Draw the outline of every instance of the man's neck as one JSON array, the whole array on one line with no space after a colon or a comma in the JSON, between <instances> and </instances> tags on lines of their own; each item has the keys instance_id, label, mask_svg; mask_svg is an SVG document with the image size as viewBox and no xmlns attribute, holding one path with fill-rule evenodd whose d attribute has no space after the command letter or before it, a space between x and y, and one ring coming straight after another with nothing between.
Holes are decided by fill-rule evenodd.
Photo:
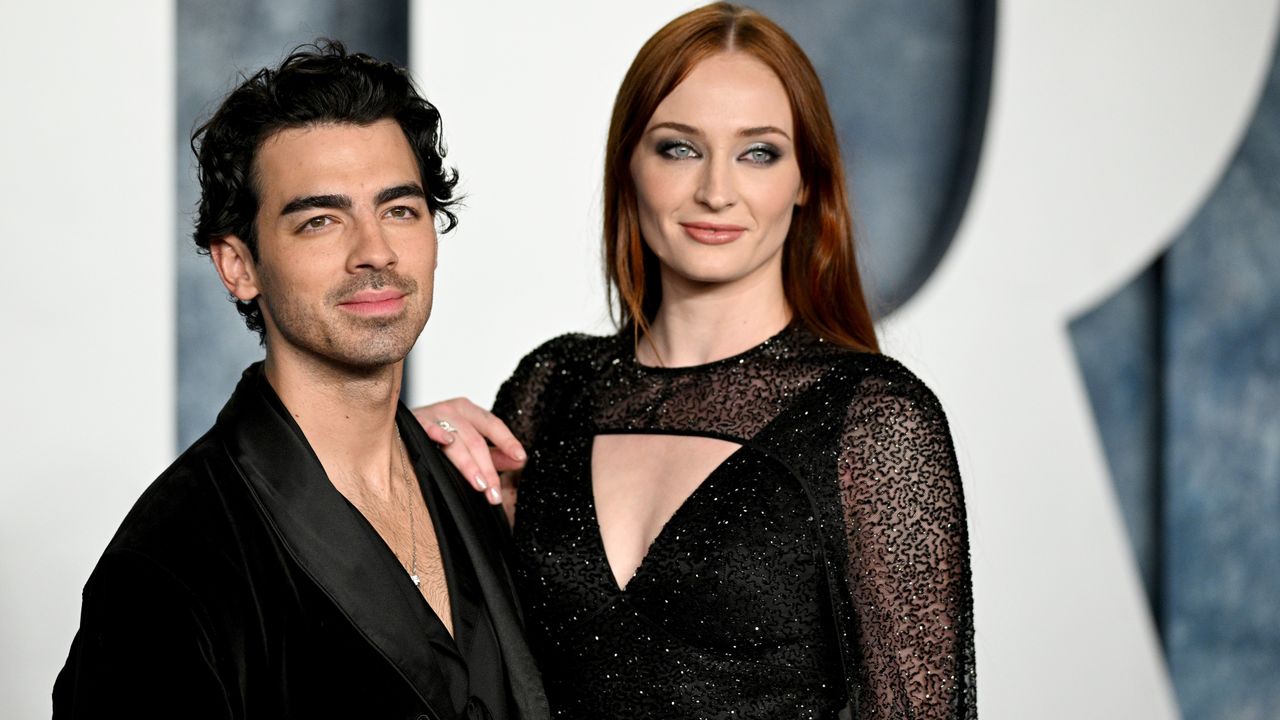
<instances>
[{"instance_id":1,"label":"man's neck","mask_svg":"<svg viewBox=\"0 0 1280 720\"><path fill-rule=\"evenodd\" d=\"M264 366L267 379L303 432L330 479L340 490L351 484L363 484L362 491L386 498L390 497L394 454L399 452L394 423L401 384L403 361L368 371L339 367L291 351L272 352L269 348Z\"/></svg>"}]
</instances>

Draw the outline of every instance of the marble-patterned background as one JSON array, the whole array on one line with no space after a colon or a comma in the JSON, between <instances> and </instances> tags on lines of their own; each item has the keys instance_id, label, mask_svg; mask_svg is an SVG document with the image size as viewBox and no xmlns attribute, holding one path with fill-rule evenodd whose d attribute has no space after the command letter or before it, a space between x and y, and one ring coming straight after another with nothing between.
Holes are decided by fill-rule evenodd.
<instances>
[{"instance_id":1,"label":"marble-patterned background","mask_svg":"<svg viewBox=\"0 0 1280 720\"><path fill-rule=\"evenodd\" d=\"M1260 103L1243 141L1215 189L1161 257L1108 300L1072 323L1071 330L1134 549L1160 632L1184 717L1191 719L1259 719L1280 717L1280 54L1271 67Z\"/></svg>"}]
</instances>

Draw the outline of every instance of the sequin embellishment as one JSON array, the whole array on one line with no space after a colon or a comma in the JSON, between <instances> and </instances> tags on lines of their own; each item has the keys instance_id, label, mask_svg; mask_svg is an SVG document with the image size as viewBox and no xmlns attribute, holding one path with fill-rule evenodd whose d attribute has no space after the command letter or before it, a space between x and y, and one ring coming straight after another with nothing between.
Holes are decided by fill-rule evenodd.
<instances>
[{"instance_id":1,"label":"sequin embellishment","mask_svg":"<svg viewBox=\"0 0 1280 720\"><path fill-rule=\"evenodd\" d=\"M613 337L561 336L530 353L503 387L494 408L530 452L518 495L516 579L553 713L559 718L833 718L849 697L857 699L857 718L975 718L976 692L968 545L962 492L946 418L934 394L910 372L887 356L845 351L794 325L744 354L693 368L653 369L635 362L628 333ZM662 530L625 590L619 590L604 556L591 493L590 456L593 436L613 432L677 433L722 438L743 445L705 480Z\"/></svg>"}]
</instances>

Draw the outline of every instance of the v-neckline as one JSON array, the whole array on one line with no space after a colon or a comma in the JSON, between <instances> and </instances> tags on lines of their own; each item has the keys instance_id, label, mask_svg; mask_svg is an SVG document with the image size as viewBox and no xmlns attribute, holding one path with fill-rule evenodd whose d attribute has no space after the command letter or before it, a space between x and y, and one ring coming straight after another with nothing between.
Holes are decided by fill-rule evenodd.
<instances>
[{"instance_id":1,"label":"v-neckline","mask_svg":"<svg viewBox=\"0 0 1280 720\"><path fill-rule=\"evenodd\" d=\"M410 583L414 585L414 594L426 610L424 630L427 642L457 661L462 661L461 645L458 636L461 614L458 603L463 600L461 583L452 553L457 551L451 545L451 540L443 537L450 529L442 527L441 522L453 522L452 518L444 518L435 503L443 502L435 478L426 468L418 463L418 458L410 452L410 463L417 480L417 486L428 515L431 519L446 583L446 591L449 597L450 621L453 628L452 632L413 581L407 569L401 574L394 576L397 583ZM352 501L342 496L348 508L368 534L375 551L394 560L396 565L404 569L403 563L372 523Z\"/></svg>"},{"instance_id":2,"label":"v-neckline","mask_svg":"<svg viewBox=\"0 0 1280 720\"><path fill-rule=\"evenodd\" d=\"M587 477L586 490L588 512L594 531L594 540L598 553L606 586L613 595L626 596L649 564L656 551L661 549L663 540L687 511L688 507L702 494L707 486L733 461L748 448L749 443L741 439L724 437L713 434L696 434L699 436L738 444L736 448L716 465L711 470L693 489L671 514L650 543L630 576L624 585L619 585L603 536L596 497L593 467L594 444L597 436L617 433L598 430L586 438L584 463ZM676 433L651 431L643 434L666 435L690 435L690 433ZM634 434L633 430L626 434Z\"/></svg>"}]
</instances>

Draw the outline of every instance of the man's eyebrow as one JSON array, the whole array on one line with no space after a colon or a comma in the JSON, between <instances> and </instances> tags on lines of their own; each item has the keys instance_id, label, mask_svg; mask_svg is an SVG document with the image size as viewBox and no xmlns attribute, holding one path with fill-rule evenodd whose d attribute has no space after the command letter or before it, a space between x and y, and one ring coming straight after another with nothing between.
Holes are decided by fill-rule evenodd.
<instances>
[{"instance_id":1,"label":"man's eyebrow","mask_svg":"<svg viewBox=\"0 0 1280 720\"><path fill-rule=\"evenodd\" d=\"M352 201L348 196L332 194L333 195L318 195L299 197L292 200L285 205L280 214L284 216L310 209L336 209L349 210L352 206Z\"/></svg>"},{"instance_id":2,"label":"man's eyebrow","mask_svg":"<svg viewBox=\"0 0 1280 720\"><path fill-rule=\"evenodd\" d=\"M285 205L280 214L284 216L310 209L332 209L349 210L354 206L349 196L337 194L325 194L300 197L293 199ZM406 183L387 188L379 192L375 199L375 204L379 205L397 199L405 197L416 197L425 198L425 192L418 183Z\"/></svg>"},{"instance_id":3,"label":"man's eyebrow","mask_svg":"<svg viewBox=\"0 0 1280 720\"><path fill-rule=\"evenodd\" d=\"M398 199L406 197L412 197L425 198L425 193L421 186L417 183L407 183L384 189L379 192L375 200L375 204L378 205Z\"/></svg>"}]
</instances>

